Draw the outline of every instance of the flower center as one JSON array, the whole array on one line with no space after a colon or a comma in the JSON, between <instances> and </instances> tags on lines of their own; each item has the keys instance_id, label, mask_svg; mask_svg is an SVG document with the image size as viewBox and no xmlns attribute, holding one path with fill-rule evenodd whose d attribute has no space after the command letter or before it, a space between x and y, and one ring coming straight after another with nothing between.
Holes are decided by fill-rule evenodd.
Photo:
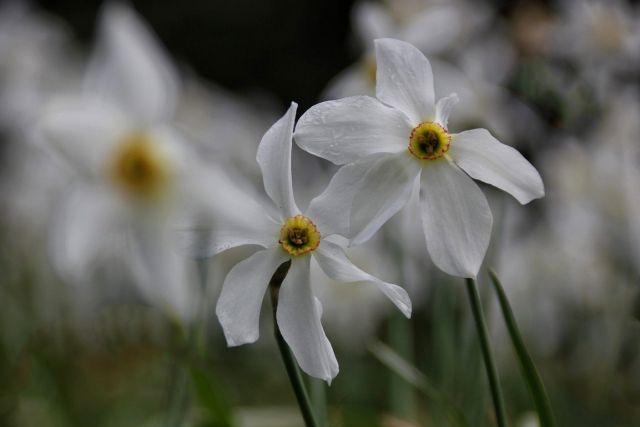
<instances>
[{"instance_id":1,"label":"flower center","mask_svg":"<svg viewBox=\"0 0 640 427\"><path fill-rule=\"evenodd\" d=\"M168 186L170 172L167 160L158 150L150 136L142 131L133 131L120 140L112 159L109 170L110 178L117 188L127 195L136 199L146 201L155 200L165 193Z\"/></svg>"},{"instance_id":2,"label":"flower center","mask_svg":"<svg viewBox=\"0 0 640 427\"><path fill-rule=\"evenodd\" d=\"M376 62L375 57L371 55L366 55L361 62L361 71L364 78L369 87L375 88L376 82L377 66Z\"/></svg>"},{"instance_id":3,"label":"flower center","mask_svg":"<svg viewBox=\"0 0 640 427\"><path fill-rule=\"evenodd\" d=\"M424 160L434 160L443 156L449 149L451 138L446 129L434 122L423 122L414 128L411 133L408 149L415 157Z\"/></svg>"},{"instance_id":4,"label":"flower center","mask_svg":"<svg viewBox=\"0 0 640 427\"><path fill-rule=\"evenodd\" d=\"M302 215L298 215L293 217L287 218L281 228L279 238L279 243L285 251L294 256L305 254L314 250L319 246L321 236L314 223L308 218Z\"/></svg>"}]
</instances>

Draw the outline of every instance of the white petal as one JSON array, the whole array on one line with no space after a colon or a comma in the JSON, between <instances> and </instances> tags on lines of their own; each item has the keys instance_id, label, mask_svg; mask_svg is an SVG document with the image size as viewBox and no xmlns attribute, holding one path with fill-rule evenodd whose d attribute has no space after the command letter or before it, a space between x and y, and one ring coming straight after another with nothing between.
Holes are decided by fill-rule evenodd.
<instances>
[{"instance_id":1,"label":"white petal","mask_svg":"<svg viewBox=\"0 0 640 427\"><path fill-rule=\"evenodd\" d=\"M339 369L332 347L325 334L321 324L322 310L319 301L312 295L310 283L310 256L294 258L288 273L282 285L279 293L277 313L277 322L282 335L289 346L302 370L311 376L322 379L330 383L337 374Z\"/></svg>"},{"instance_id":2,"label":"white petal","mask_svg":"<svg viewBox=\"0 0 640 427\"><path fill-rule=\"evenodd\" d=\"M356 96L333 101L327 101L311 107L300 119L296 127L295 138L297 144L304 150L337 164L345 164L368 156L377 153L397 153L407 148L412 127L404 114L398 110L387 106L374 98L366 96Z\"/></svg>"},{"instance_id":3,"label":"white petal","mask_svg":"<svg viewBox=\"0 0 640 427\"><path fill-rule=\"evenodd\" d=\"M140 126L170 118L174 111L178 89L178 81L177 74L162 48L146 24L128 7L119 3L109 3L102 9L98 45L92 59L86 79L86 89L89 96L99 96L111 101L123 108L137 120L144 122Z\"/></svg>"},{"instance_id":4,"label":"white petal","mask_svg":"<svg viewBox=\"0 0 640 427\"><path fill-rule=\"evenodd\" d=\"M312 200L306 215L314 221L323 236L338 234L351 239L354 246L367 240L392 216L406 204L419 171L418 163L412 159L408 153L399 153L390 155L380 154L346 165L338 170L323 193Z\"/></svg>"},{"instance_id":5,"label":"white petal","mask_svg":"<svg viewBox=\"0 0 640 427\"><path fill-rule=\"evenodd\" d=\"M489 243L492 224L492 216L486 198L476 184L458 168L444 160L429 162L422 170L420 199L422 218L428 251L434 263L445 272L454 276L476 278Z\"/></svg>"},{"instance_id":6,"label":"white petal","mask_svg":"<svg viewBox=\"0 0 640 427\"><path fill-rule=\"evenodd\" d=\"M350 221L349 234L352 238L351 245L358 245L370 239L373 235L385 222L406 205L419 174L419 164L407 153L401 153L390 156L382 157L371 162L362 162L351 166L347 165L339 178L335 178L337 183L346 178L361 176L362 177L355 190L350 210Z\"/></svg>"},{"instance_id":7,"label":"white petal","mask_svg":"<svg viewBox=\"0 0 640 427\"><path fill-rule=\"evenodd\" d=\"M347 257L341 247L325 240L324 240L313 254L324 272L331 278L339 282L347 283L358 282L365 282L370 283L378 287L402 312L408 319L411 315L411 302L408 295L404 289L394 284L387 283L363 271L354 265Z\"/></svg>"},{"instance_id":8,"label":"white petal","mask_svg":"<svg viewBox=\"0 0 640 427\"><path fill-rule=\"evenodd\" d=\"M261 141L257 153L257 160L262 171L265 189L267 193L282 213L283 218L294 216L300 213L293 196L291 166L291 159L292 137L297 106L293 101L286 114L267 131Z\"/></svg>"},{"instance_id":9,"label":"white petal","mask_svg":"<svg viewBox=\"0 0 640 427\"><path fill-rule=\"evenodd\" d=\"M453 135L450 154L455 163L472 177L495 186L509 193L524 205L533 199L543 197L545 193L542 179L537 171L516 149L501 143L485 129L476 129Z\"/></svg>"},{"instance_id":10,"label":"white petal","mask_svg":"<svg viewBox=\"0 0 640 427\"><path fill-rule=\"evenodd\" d=\"M350 227L350 215L353 199L361 186L364 177L371 166L387 156L382 153L341 167L333 176L323 192L311 200L305 215L314 222L322 237L340 235L348 240Z\"/></svg>"},{"instance_id":11,"label":"white petal","mask_svg":"<svg viewBox=\"0 0 640 427\"><path fill-rule=\"evenodd\" d=\"M449 94L449 96L439 99L436 105L435 122L439 124L446 129L450 113L452 109L459 101L458 95L455 93Z\"/></svg>"},{"instance_id":12,"label":"white petal","mask_svg":"<svg viewBox=\"0 0 640 427\"><path fill-rule=\"evenodd\" d=\"M54 153L62 158L78 172L92 178L103 178L111 150L127 130L127 123L124 117L116 111L106 105L100 105L84 102L79 99L60 99L48 106L41 120L37 125L37 129L43 140Z\"/></svg>"},{"instance_id":13,"label":"white petal","mask_svg":"<svg viewBox=\"0 0 640 427\"><path fill-rule=\"evenodd\" d=\"M216 306L216 313L221 324L229 346L236 346L257 341L259 334L259 315L264 295L272 276L279 266L289 258L279 245L257 252L234 266L225 279L222 291Z\"/></svg>"},{"instance_id":14,"label":"white petal","mask_svg":"<svg viewBox=\"0 0 640 427\"><path fill-rule=\"evenodd\" d=\"M376 95L381 101L402 111L408 116L413 126L425 121L431 121L434 117L434 86L431 65L425 56L416 48L408 43L392 39L377 39L375 43L377 63L377 74Z\"/></svg>"}]
</instances>

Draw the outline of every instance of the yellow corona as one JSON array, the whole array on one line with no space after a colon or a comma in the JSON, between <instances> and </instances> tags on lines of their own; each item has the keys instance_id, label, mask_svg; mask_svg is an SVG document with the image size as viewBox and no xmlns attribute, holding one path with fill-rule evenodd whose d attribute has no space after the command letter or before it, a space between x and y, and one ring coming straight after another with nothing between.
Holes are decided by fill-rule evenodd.
<instances>
[{"instance_id":1,"label":"yellow corona","mask_svg":"<svg viewBox=\"0 0 640 427\"><path fill-rule=\"evenodd\" d=\"M170 170L167 160L153 143L153 141L149 135L140 131L136 131L129 134L121 140L113 155L109 170L109 174L116 187L128 196L138 200L146 201L157 200L166 192L168 185Z\"/></svg>"},{"instance_id":2,"label":"yellow corona","mask_svg":"<svg viewBox=\"0 0 640 427\"><path fill-rule=\"evenodd\" d=\"M434 160L443 157L448 150L451 142L451 137L445 128L434 122L423 122L413 129L410 136L408 149L417 158L423 160Z\"/></svg>"},{"instance_id":3,"label":"yellow corona","mask_svg":"<svg viewBox=\"0 0 640 427\"><path fill-rule=\"evenodd\" d=\"M302 215L298 215L286 219L280 231L279 242L283 249L288 253L294 256L302 255L314 251L320 243L321 238L320 234L315 225L310 219Z\"/></svg>"}]
</instances>

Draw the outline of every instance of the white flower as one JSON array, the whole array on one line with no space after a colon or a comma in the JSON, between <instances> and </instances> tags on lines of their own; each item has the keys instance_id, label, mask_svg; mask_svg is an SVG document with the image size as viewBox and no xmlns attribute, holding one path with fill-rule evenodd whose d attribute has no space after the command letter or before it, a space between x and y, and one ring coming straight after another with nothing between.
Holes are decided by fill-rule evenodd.
<instances>
[{"instance_id":1,"label":"white flower","mask_svg":"<svg viewBox=\"0 0 640 427\"><path fill-rule=\"evenodd\" d=\"M349 223L341 231L352 238L353 245L366 241L392 216L406 204L414 186L419 179L422 222L428 250L435 264L449 274L464 277L476 277L489 242L492 218L486 198L470 177L489 183L511 194L522 204L544 195L541 178L535 168L514 149L499 142L485 129L476 129L452 135L447 129L447 120L458 96L452 94L435 102L432 70L429 62L420 51L408 43L390 39L378 39L376 43L377 65L377 98L360 96L325 102L314 106L301 117L296 129L295 140L303 149L338 164L345 164L334 177L324 194L327 200L338 202L331 194L339 194L342 203L350 205ZM336 205L333 209L337 212L346 208Z\"/></svg>"},{"instance_id":2,"label":"white flower","mask_svg":"<svg viewBox=\"0 0 640 427\"><path fill-rule=\"evenodd\" d=\"M466 44L467 40L490 21L491 15L489 10L476 2L472 5L465 1L411 2L394 0L387 2L360 1L353 7L351 21L358 42L364 49L359 61L341 72L328 84L324 98L329 99L354 95L368 95L374 91L376 70L373 55L373 40L380 38L395 38L412 44L427 55L437 55L448 53Z\"/></svg>"},{"instance_id":3,"label":"white flower","mask_svg":"<svg viewBox=\"0 0 640 427\"><path fill-rule=\"evenodd\" d=\"M236 265L226 277L216 311L229 346L235 346L256 341L259 335L259 314L262 301L272 275L281 264L291 259L291 266L280 290L277 311L277 322L282 334L303 370L310 375L330 382L338 373L338 365L332 348L324 332L320 321L322 313L320 302L313 296L310 284L310 264L312 256L328 276L339 282L366 282L377 287L409 318L411 311L411 303L405 291L398 286L384 282L364 272L352 264L339 246L328 238L337 232L335 203L322 195L312 200L306 213L302 214L295 202L292 189L291 164L292 136L297 105L293 102L287 113L266 132L258 148L257 159L262 171L266 192L275 205L276 209L246 200L244 208L235 212L235 217L245 225L240 227L232 221L228 223L229 229L215 229L213 252L245 244L257 244L265 248Z\"/></svg>"},{"instance_id":4,"label":"white flower","mask_svg":"<svg viewBox=\"0 0 640 427\"><path fill-rule=\"evenodd\" d=\"M99 43L86 76L83 95L55 100L46 110L39 124L43 139L76 172L77 178L64 198L53 232L53 258L56 265L67 279L87 285L92 283L93 275L99 268L112 274L115 269L131 273L145 298L185 321L192 315L194 292L187 277L191 264L171 248L173 224L189 220L203 201L204 175L205 170L170 125L178 89L178 78L168 59L148 29L131 10L122 5L109 4L102 11Z\"/></svg>"}]
</instances>

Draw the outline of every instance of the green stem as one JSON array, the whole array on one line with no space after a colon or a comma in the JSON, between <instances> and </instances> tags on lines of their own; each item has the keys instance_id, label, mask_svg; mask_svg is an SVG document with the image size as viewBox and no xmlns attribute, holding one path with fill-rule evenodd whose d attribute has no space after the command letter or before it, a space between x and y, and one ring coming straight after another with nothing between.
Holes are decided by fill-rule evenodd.
<instances>
[{"instance_id":1,"label":"green stem","mask_svg":"<svg viewBox=\"0 0 640 427\"><path fill-rule=\"evenodd\" d=\"M486 371L488 377L497 423L499 427L507 427L505 408L496 368L494 363L487 331L480 299L475 280L466 278L466 287L478 334Z\"/></svg>"},{"instance_id":2,"label":"green stem","mask_svg":"<svg viewBox=\"0 0 640 427\"><path fill-rule=\"evenodd\" d=\"M278 268L271 279L269 284L273 313L274 334L291 384L295 394L299 408L305 423L306 427L318 427L313 415L312 407L309 400L298 366L287 344L281 334L278 326L276 317L278 301L278 296L280 287L285 278L291 264L288 260Z\"/></svg>"},{"instance_id":3,"label":"green stem","mask_svg":"<svg viewBox=\"0 0 640 427\"><path fill-rule=\"evenodd\" d=\"M311 378L308 382L311 401L313 405L317 419L317 423L319 427L323 427L327 426L327 390L326 383L320 379Z\"/></svg>"},{"instance_id":4,"label":"green stem","mask_svg":"<svg viewBox=\"0 0 640 427\"><path fill-rule=\"evenodd\" d=\"M515 318L503 288L495 272L490 270L489 275L494 286L510 337L516 352L521 369L526 379L537 410L541 427L555 427L555 422L550 402L543 383L536 369L533 361L519 332Z\"/></svg>"}]
</instances>

